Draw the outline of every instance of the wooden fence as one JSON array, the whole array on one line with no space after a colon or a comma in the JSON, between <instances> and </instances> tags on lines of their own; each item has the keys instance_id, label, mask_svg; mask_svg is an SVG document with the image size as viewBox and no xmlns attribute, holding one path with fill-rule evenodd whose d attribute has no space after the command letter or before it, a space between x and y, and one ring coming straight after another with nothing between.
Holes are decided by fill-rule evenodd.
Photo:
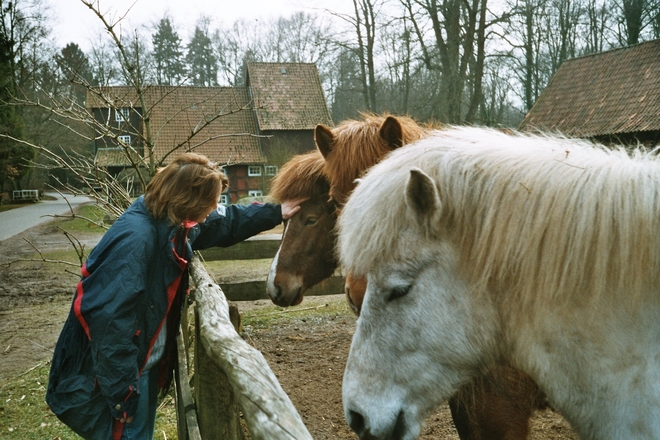
<instances>
[{"instance_id":1,"label":"wooden fence","mask_svg":"<svg viewBox=\"0 0 660 440\"><path fill-rule=\"evenodd\" d=\"M281 234L267 234L256 236L230 247L224 248L213 248L204 250L199 253L205 261L222 260L273 259L276 253L281 239ZM249 301L261 299L267 299L265 274L257 280L227 283L218 282L227 299L231 301ZM317 296L342 293L344 286L344 278L337 275L323 281L307 291L305 296Z\"/></svg>"},{"instance_id":2,"label":"wooden fence","mask_svg":"<svg viewBox=\"0 0 660 440\"><path fill-rule=\"evenodd\" d=\"M188 325L185 318L182 323L182 334L179 338L179 367L175 376L176 387L179 440L245 440L242 422L246 425L251 439L285 440L303 440L312 438L295 408L275 377L262 354L244 341L236 331L240 319L236 308L231 308L223 290L230 290L232 300L252 300L266 297L264 280L219 287L209 275L196 256L190 264L190 275L195 286L194 385L194 398L189 383L189 355L186 345L192 335L187 334ZM230 248L203 253L203 259L216 259L273 258L279 244L277 237L267 237L259 236ZM327 282L310 294L321 294L340 293L343 288L343 281L338 278Z\"/></svg>"}]
</instances>

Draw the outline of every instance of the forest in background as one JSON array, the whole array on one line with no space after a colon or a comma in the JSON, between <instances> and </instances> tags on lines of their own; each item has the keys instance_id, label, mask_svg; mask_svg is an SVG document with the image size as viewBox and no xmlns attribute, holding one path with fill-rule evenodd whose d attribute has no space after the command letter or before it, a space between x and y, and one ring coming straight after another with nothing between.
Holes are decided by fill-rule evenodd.
<instances>
[{"instance_id":1,"label":"forest in background","mask_svg":"<svg viewBox=\"0 0 660 440\"><path fill-rule=\"evenodd\" d=\"M67 161L93 153L94 125L84 107L88 88L106 85L127 85L140 90L149 85L193 86L223 86L244 85L246 61L316 63L334 122L356 117L363 111L409 115L422 122L516 127L564 60L660 38L660 0L353 0L353 14L340 14L329 9L315 14L301 12L272 19L255 21L239 20L227 26L216 26L212 15L198 17L194 29L185 30L191 39L184 41L172 18L166 15L128 30L121 17L114 22L99 10L98 1L80 0L82 6L93 10L104 28L86 53L75 40L59 48L52 36L48 9L42 0L0 0L0 191L33 186L48 173L65 184L71 173L51 168L46 171L34 166L46 150Z\"/></svg>"}]
</instances>

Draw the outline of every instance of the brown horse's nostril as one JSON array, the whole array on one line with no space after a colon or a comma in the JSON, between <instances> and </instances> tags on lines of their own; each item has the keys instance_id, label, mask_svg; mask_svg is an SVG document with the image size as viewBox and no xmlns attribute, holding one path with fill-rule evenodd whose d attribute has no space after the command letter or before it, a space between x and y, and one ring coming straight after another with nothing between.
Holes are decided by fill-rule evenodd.
<instances>
[{"instance_id":1,"label":"brown horse's nostril","mask_svg":"<svg viewBox=\"0 0 660 440\"><path fill-rule=\"evenodd\" d=\"M346 285L345 288L345 292L347 301L351 309L356 316L360 316L360 310L355 304L352 298L350 293L350 289L348 285Z\"/></svg>"},{"instance_id":2,"label":"brown horse's nostril","mask_svg":"<svg viewBox=\"0 0 660 440\"><path fill-rule=\"evenodd\" d=\"M267 293L270 297L271 301L272 301L277 304L282 295L282 291L281 287L277 284L273 282L274 291L270 289L269 288Z\"/></svg>"}]
</instances>

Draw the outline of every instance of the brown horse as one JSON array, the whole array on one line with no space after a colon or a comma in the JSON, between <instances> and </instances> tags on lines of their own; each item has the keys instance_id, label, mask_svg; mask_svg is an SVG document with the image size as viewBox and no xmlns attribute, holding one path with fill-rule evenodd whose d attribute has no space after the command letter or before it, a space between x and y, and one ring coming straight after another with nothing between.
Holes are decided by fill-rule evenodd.
<instances>
[{"instance_id":1,"label":"brown horse","mask_svg":"<svg viewBox=\"0 0 660 440\"><path fill-rule=\"evenodd\" d=\"M315 165L299 173L309 181L329 183L328 193L332 201L328 201L325 193L312 193L309 183L295 183L300 177L292 170L302 158L295 158L282 169L278 181L279 188L291 188L270 192L279 201L292 197L311 196L307 204L326 207L327 212L344 203L356 185L356 180L367 170L396 148L427 136L428 130L407 117L365 114L362 121L348 120L333 128L318 125L315 130L315 141L324 161L320 165L318 153L310 153L307 159ZM462 440L497 439L526 439L529 431L529 419L534 409L543 407L545 400L534 381L525 374L506 365L493 365L480 377L461 388L449 403L455 425ZM304 227L309 217L300 213L289 221L296 219L298 236L288 224L280 248L270 272L277 273L278 282L271 297L277 305L299 304L306 288L311 287L311 280L320 281L319 270L330 276L338 264L333 252L335 236L336 213L327 215L321 225L317 219L310 222L320 227ZM367 281L348 273L345 290L349 304L359 316ZM308 263L315 251L324 257L322 266L313 271ZM288 272L295 273L295 282L288 281L284 271L280 272L279 267L291 267ZM292 269L299 264L304 265L306 269ZM306 249L306 255L294 250ZM332 240L321 240L323 234ZM313 250L307 247L310 243L314 243ZM293 286L288 294L286 286ZM307 192L300 192L301 186Z\"/></svg>"},{"instance_id":2,"label":"brown horse","mask_svg":"<svg viewBox=\"0 0 660 440\"><path fill-rule=\"evenodd\" d=\"M309 153L296 156L284 165L273 181L269 196L277 200L308 198L301 206L300 211L290 219L286 221L280 247L271 265L267 279L267 293L274 303L283 307L300 304L305 291L319 282L331 276L338 265L334 252L335 237L334 228L337 218L335 204L329 199L329 184L323 173L325 160L317 150Z\"/></svg>"}]
</instances>

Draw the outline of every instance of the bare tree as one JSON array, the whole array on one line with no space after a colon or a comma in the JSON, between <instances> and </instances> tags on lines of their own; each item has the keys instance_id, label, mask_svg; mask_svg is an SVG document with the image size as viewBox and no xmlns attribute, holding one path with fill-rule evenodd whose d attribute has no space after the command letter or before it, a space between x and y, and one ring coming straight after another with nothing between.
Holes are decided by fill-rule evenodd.
<instances>
[{"instance_id":1,"label":"bare tree","mask_svg":"<svg viewBox=\"0 0 660 440\"><path fill-rule=\"evenodd\" d=\"M437 70L442 74L439 93L443 98L437 109L439 118L450 123L459 123L463 121L464 107L469 107L468 118L473 119L476 113L475 109L481 100L481 88L485 55L486 30L489 25L487 21L487 2L478 0L465 1L459 0L444 0L440 2L433 0L401 0L412 25L421 48L421 57L428 70ZM464 96L467 84L472 86L470 93L471 98L467 105Z\"/></svg>"},{"instance_id":2,"label":"bare tree","mask_svg":"<svg viewBox=\"0 0 660 440\"><path fill-rule=\"evenodd\" d=\"M214 51L218 59L219 67L219 76L221 79L221 83L237 86L244 85L245 81L244 66L246 61L260 61L264 60L264 50L262 46L263 36L262 32L263 27L256 23L244 20L238 20L234 22L230 28L220 29L214 32L212 39Z\"/></svg>"},{"instance_id":3,"label":"bare tree","mask_svg":"<svg viewBox=\"0 0 660 440\"><path fill-rule=\"evenodd\" d=\"M519 94L526 112L530 109L549 80L549 71L548 67L546 42L548 38L547 33L548 0L521 0L509 5L512 15L501 37L511 47L508 53L511 64L510 71L521 85Z\"/></svg>"},{"instance_id":4,"label":"bare tree","mask_svg":"<svg viewBox=\"0 0 660 440\"><path fill-rule=\"evenodd\" d=\"M97 1L81 0L82 4L94 12L103 25L111 43L102 45L96 54L103 54L102 63L90 66L95 73L103 73L108 75L99 75L105 82L97 85L90 82L90 77L72 69L68 71L70 80L87 91L87 97L93 101L96 108L105 108L108 117L127 107L139 118L139 122L126 121L127 125L133 124L131 130L139 139L134 142L125 140L116 127L117 123L113 120L96 118L83 102L70 93L61 93L45 88L44 82L34 81L35 90L43 90L36 100L27 95L13 97L12 105L25 109L34 109L48 115L51 126L60 127L72 136L80 137L88 146L97 141L108 140L122 151L126 160L134 171L133 175L143 188L172 152L180 148L190 149L208 142L210 138L205 135L205 128L229 112L244 110L216 108L204 115L200 121L191 121L190 132L184 140L167 151L156 150L157 136L152 126L152 112L159 102L147 102L146 93L154 79L145 72L144 58L148 59L143 35L134 31L132 40L124 38L118 31L122 18L115 20L103 15ZM44 156L50 169L65 169L75 176L75 182L60 182L61 187L78 194L85 188L102 203L111 203L122 211L130 201L129 188L123 188L102 168L96 165L92 155L82 155L63 150L56 154L54 148L47 148L33 139L2 133L0 139L24 146L28 146ZM117 79L110 80L110 73L121 72L124 88L132 89L128 102L117 99L106 86L116 84Z\"/></svg>"},{"instance_id":5,"label":"bare tree","mask_svg":"<svg viewBox=\"0 0 660 440\"><path fill-rule=\"evenodd\" d=\"M653 29L653 23L658 20L660 1L656 0L619 0L620 2L615 2L614 5L617 16L617 22L616 35L620 45L631 45L636 44L645 39L645 33L650 33Z\"/></svg>"},{"instance_id":6,"label":"bare tree","mask_svg":"<svg viewBox=\"0 0 660 440\"><path fill-rule=\"evenodd\" d=\"M413 45L411 32L409 28L409 19L405 16L398 20L394 20L383 27L381 34L381 45L386 71L386 79L389 86L389 97L382 96L380 106L402 114L408 114L410 110L410 98L413 81L412 75L415 68L413 64ZM386 84L382 84L381 90L386 88Z\"/></svg>"},{"instance_id":7,"label":"bare tree","mask_svg":"<svg viewBox=\"0 0 660 440\"><path fill-rule=\"evenodd\" d=\"M610 26L610 22L612 17L610 8L608 5L608 0L588 0L585 6L586 10L586 28L584 32L585 38L584 37L585 44L582 50L583 54L597 53L601 52L605 49L606 35Z\"/></svg>"},{"instance_id":8,"label":"bare tree","mask_svg":"<svg viewBox=\"0 0 660 440\"><path fill-rule=\"evenodd\" d=\"M577 38L579 31L579 26L583 19L584 10L582 5L579 0L552 0L548 17L547 27L548 31L548 53L550 61L550 75L553 75L559 67L565 60L576 56L577 52Z\"/></svg>"}]
</instances>

